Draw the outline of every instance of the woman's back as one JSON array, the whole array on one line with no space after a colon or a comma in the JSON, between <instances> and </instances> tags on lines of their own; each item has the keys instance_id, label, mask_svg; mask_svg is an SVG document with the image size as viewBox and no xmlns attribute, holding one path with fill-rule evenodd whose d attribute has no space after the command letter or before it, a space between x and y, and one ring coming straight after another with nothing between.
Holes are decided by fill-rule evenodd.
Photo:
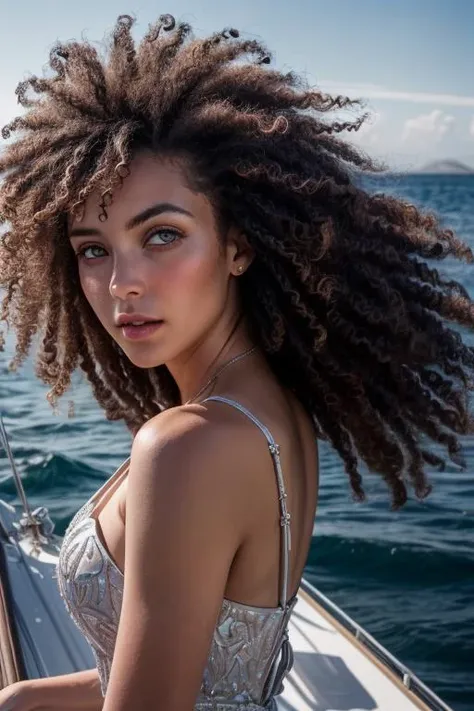
<instances>
[{"instance_id":1,"label":"woman's back","mask_svg":"<svg viewBox=\"0 0 474 711\"><path fill-rule=\"evenodd\" d=\"M207 398L207 407L215 410L215 415L221 422L240 427L242 431L237 443L235 454L239 452L242 496L245 500L248 518L246 541L233 560L226 586L226 598L261 607L275 607L278 603L278 589L274 582L278 580L280 564L279 530L280 520L274 467L266 446L264 436L257 426L233 408L214 401ZM310 419L296 399L282 389L272 386L265 388L252 383L252 374L244 386L246 397L239 395L231 398L247 408L267 429L279 447L279 454L287 495L286 504L291 517L291 546L288 580L288 597L296 592L304 570L314 525L318 487L318 452L316 435Z\"/></svg>"}]
</instances>

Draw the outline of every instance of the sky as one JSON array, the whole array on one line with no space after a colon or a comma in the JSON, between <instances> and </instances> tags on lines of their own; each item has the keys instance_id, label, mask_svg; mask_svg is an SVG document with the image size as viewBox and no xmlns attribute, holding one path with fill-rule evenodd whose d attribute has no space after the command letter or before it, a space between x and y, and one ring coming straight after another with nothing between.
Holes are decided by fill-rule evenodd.
<instances>
[{"instance_id":1,"label":"sky","mask_svg":"<svg viewBox=\"0 0 474 711\"><path fill-rule=\"evenodd\" d=\"M365 99L371 118L354 137L353 132L346 137L393 168L414 169L434 159L456 159L474 167L474 4L471 0L290 0L174 0L167 5L147 0L18 0L11 2L0 0L0 8L4 8L0 30L0 126L19 113L14 90L19 81L31 74L41 75L47 63L49 50L55 41L85 38L100 42L113 26L117 15L126 13L136 16L135 36L140 37L159 14L168 12L192 25L196 35L201 36L233 25L246 36L262 40L271 51L277 68L299 72L314 86L325 91Z\"/></svg>"}]
</instances>

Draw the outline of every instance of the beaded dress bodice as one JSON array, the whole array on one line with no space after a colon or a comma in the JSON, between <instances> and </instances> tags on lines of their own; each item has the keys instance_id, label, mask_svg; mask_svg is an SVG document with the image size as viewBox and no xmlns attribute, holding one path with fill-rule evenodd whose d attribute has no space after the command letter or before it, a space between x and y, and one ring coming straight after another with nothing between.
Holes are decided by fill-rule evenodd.
<instances>
[{"instance_id":1,"label":"beaded dress bodice","mask_svg":"<svg viewBox=\"0 0 474 711\"><path fill-rule=\"evenodd\" d=\"M286 505L286 495L278 447L268 429L248 410L235 401L217 395L206 399L226 403L238 409L255 423L267 438L276 476L281 517L280 605L275 608L254 607L224 599L215 628L199 694L195 706L196 711L208 709L220 711L272 709L276 707L274 696L282 692L282 682L294 662L287 630L288 622L297 598L287 599L290 540L290 517ZM112 663L121 610L124 576L112 559L98 533L94 513L98 500L102 496L127 473L130 460L126 460L112 476L75 515L66 531L60 551L57 573L59 590L70 614L90 644L96 660L103 694L105 696Z\"/></svg>"}]
</instances>

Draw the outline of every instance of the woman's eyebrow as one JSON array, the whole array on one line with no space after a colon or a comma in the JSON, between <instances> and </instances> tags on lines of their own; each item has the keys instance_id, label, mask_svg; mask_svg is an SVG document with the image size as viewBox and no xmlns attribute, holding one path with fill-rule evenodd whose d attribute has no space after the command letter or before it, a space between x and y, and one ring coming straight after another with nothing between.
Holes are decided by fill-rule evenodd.
<instances>
[{"instance_id":1,"label":"woman's eyebrow","mask_svg":"<svg viewBox=\"0 0 474 711\"><path fill-rule=\"evenodd\" d=\"M159 215L163 213L173 212L185 215L191 217L195 217L192 213L181 207L172 203L166 202L160 202L144 210L133 217L126 223L126 231L132 230L152 217ZM99 236L102 234L97 228L79 227L72 228L69 234L69 238L81 236Z\"/></svg>"},{"instance_id":2,"label":"woman's eyebrow","mask_svg":"<svg viewBox=\"0 0 474 711\"><path fill-rule=\"evenodd\" d=\"M175 204L167 202L160 202L144 210L134 217L129 220L126 225L126 229L130 230L138 226L152 217L159 215L166 212L174 212L192 217L195 217L191 212Z\"/></svg>"},{"instance_id":3,"label":"woman's eyebrow","mask_svg":"<svg viewBox=\"0 0 474 711\"><path fill-rule=\"evenodd\" d=\"M78 227L72 228L69 232L69 238L85 236L97 236L97 237L101 236L100 230L92 228L84 227Z\"/></svg>"}]
</instances>

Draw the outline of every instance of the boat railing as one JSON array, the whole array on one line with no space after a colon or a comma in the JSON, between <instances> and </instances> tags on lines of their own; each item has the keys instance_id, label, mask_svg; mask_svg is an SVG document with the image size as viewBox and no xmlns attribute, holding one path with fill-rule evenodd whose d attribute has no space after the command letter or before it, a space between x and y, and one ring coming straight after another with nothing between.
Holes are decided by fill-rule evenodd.
<instances>
[{"instance_id":1,"label":"boat railing","mask_svg":"<svg viewBox=\"0 0 474 711\"><path fill-rule=\"evenodd\" d=\"M17 468L12 452L9 440L3 420L2 413L0 413L0 443L4 449L10 464L14 481L18 495L22 504L23 512L19 520L13 524L17 532L17 537L19 541L25 538L30 538L39 554L41 546L51 541L54 529L54 525L49 515L48 508L41 506L32 511L27 498L20 475Z\"/></svg>"}]
</instances>

